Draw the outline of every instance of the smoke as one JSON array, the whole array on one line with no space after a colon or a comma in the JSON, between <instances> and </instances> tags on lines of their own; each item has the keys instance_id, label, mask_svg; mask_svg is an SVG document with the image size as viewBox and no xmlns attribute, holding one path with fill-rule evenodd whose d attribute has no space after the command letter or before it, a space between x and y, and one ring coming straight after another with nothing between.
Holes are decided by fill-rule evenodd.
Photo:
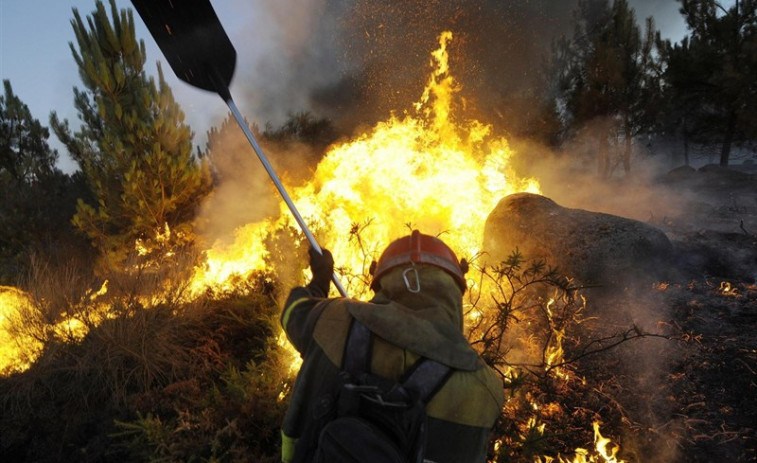
<instances>
[{"instance_id":1,"label":"smoke","mask_svg":"<svg viewBox=\"0 0 757 463\"><path fill-rule=\"evenodd\" d=\"M197 219L199 233L211 244L217 240L232 242L234 230L246 224L260 221L267 217L277 215L277 199L271 189L266 173L239 129L237 134L233 131L225 131L211 143L211 158L215 175L219 180L212 193L202 204Z\"/></svg>"},{"instance_id":2,"label":"smoke","mask_svg":"<svg viewBox=\"0 0 757 463\"><path fill-rule=\"evenodd\" d=\"M357 2L344 26L342 35L349 45L346 51L351 61L360 63L359 102L370 121L385 118L390 112L406 110L421 94L429 72L429 52L436 48L441 31L452 31L454 38L450 45L450 61L451 73L459 83L460 114L493 123L507 131L518 132L531 122L531 100L540 93L542 65L553 39L570 28L570 13L573 2L517 1L472 0L408 2L395 0L386 2Z\"/></svg>"},{"instance_id":3,"label":"smoke","mask_svg":"<svg viewBox=\"0 0 757 463\"><path fill-rule=\"evenodd\" d=\"M429 53L436 48L439 34L446 29L454 33L451 70L458 80L465 108L506 125L525 126L524 115L530 113L529 99L537 94L542 63L554 38L570 29L571 10L576 1L554 3L547 0L522 0L507 2L492 0L469 0L409 2L394 0L384 2L328 0L286 1L262 0L258 2L234 2L234 16L220 18L231 29L238 54L238 67L232 90L253 120L280 123L291 113L309 110L331 119L346 133L386 118L391 112L407 110L421 94L429 72Z\"/></svg>"},{"instance_id":4,"label":"smoke","mask_svg":"<svg viewBox=\"0 0 757 463\"><path fill-rule=\"evenodd\" d=\"M693 197L682 192L670 189L661 181L670 169L666 161L645 152L643 146L634 145L631 160L631 174L626 176L619 161L621 147L611 149L610 161L617 165L609 179L601 178L598 172L598 147L594 138L586 137L575 141L569 145L557 150L528 141L511 140L511 144L516 154L515 165L521 175L534 177L539 180L543 195L553 200L563 207L585 209L590 211L607 213L657 225L682 217Z\"/></svg>"},{"instance_id":5,"label":"smoke","mask_svg":"<svg viewBox=\"0 0 757 463\"><path fill-rule=\"evenodd\" d=\"M334 44L335 14L326 0L287 1L262 0L255 2L238 1L227 11L233 11L234 15L220 19L234 31L233 39L238 54L236 76L231 89L245 108L245 114L262 124L269 122L278 126L289 114L312 109L310 102L313 90L339 80L346 71L345 64L339 60L337 48Z\"/></svg>"},{"instance_id":6,"label":"smoke","mask_svg":"<svg viewBox=\"0 0 757 463\"><path fill-rule=\"evenodd\" d=\"M701 199L695 192L669 187L664 180L670 168L670 158L652 157L643 145L634 145L630 177L624 176L622 164L618 163L610 180L598 176L598 136L607 134L587 127L583 137L558 150L525 141L511 140L519 173L538 178L543 195L552 199L561 206L605 213L630 218L656 226L671 236L667 225L691 220L690 207ZM614 393L624 390L617 398L628 420L659 431L657 436L646 435L644 439L632 432L624 433L620 442L624 451L636 455L641 462L649 458L661 462L679 461L679 447L674 443L682 425L675 418L669 377L683 358L683 352L674 342L660 337L651 336L623 343L583 365L589 372L596 366L599 372L613 364L613 378L606 379L606 388ZM664 322L672 318L671 309L662 292L655 290L650 279L631 277L629 272L621 286L610 288L588 288L582 291L587 300L585 315L591 319L580 328L586 340L613 336L635 327L644 333L668 334ZM612 151L610 158L613 163L619 160L620 152ZM688 223L693 228L698 224Z\"/></svg>"},{"instance_id":7,"label":"smoke","mask_svg":"<svg viewBox=\"0 0 757 463\"><path fill-rule=\"evenodd\" d=\"M247 224L261 222L266 219L278 217L281 198L274 184L241 130L235 123L228 118L219 131L214 132L209 141L209 155L216 184L211 195L202 203L197 218L197 230L207 245L219 241L231 244L235 240L234 231ZM299 185L313 174L310 170L315 163L316 156L312 148L299 143L292 142L283 144L261 142L262 148L280 179L290 187Z\"/></svg>"},{"instance_id":8,"label":"smoke","mask_svg":"<svg viewBox=\"0 0 757 463\"><path fill-rule=\"evenodd\" d=\"M429 73L429 53L437 47L439 33L448 30L455 35L450 52L450 67L460 87L458 112L492 124L502 134L515 135L538 131L541 104L546 104L545 64L555 39L572 33L573 12L578 0L559 2L544 0L432 0L408 2L402 0L372 1L315 0L293 1L261 0L257 2L234 2L234 16L221 18L236 31L233 38L239 55L236 77L233 87L252 120L279 124L291 113L309 111L332 120L341 131L348 134L385 119L392 113L408 110L421 94ZM653 15L659 27L674 28L683 24L674 1L663 6L649 0L634 0L630 5L637 9L637 20L642 23L647 15Z\"/></svg>"}]
</instances>

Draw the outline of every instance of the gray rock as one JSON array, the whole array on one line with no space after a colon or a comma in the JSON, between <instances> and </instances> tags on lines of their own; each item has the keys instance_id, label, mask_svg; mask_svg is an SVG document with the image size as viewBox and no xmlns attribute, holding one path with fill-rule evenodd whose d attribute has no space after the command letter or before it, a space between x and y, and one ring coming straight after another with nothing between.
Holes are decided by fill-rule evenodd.
<instances>
[{"instance_id":1,"label":"gray rock","mask_svg":"<svg viewBox=\"0 0 757 463\"><path fill-rule=\"evenodd\" d=\"M665 234L657 228L638 221L608 214L561 207L549 198L535 194L519 193L503 198L487 218L484 235L484 251L489 255L489 264L496 264L506 259L516 247L526 259L542 259L549 265L557 268L560 274L574 279L577 284L618 287L639 279L656 280L665 277L673 254L673 247Z\"/></svg>"}]
</instances>

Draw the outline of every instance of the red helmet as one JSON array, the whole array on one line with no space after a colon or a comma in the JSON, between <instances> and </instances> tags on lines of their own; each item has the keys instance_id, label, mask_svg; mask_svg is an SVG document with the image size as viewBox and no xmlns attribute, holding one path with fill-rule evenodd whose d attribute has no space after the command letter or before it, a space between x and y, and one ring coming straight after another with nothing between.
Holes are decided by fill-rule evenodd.
<instances>
[{"instance_id":1,"label":"red helmet","mask_svg":"<svg viewBox=\"0 0 757 463\"><path fill-rule=\"evenodd\" d=\"M409 263L413 263L433 265L442 269L452 276L462 291L466 291L466 284L463 266L468 267L465 264L461 265L453 251L443 242L438 238L420 233L418 230L413 230L411 235L393 241L382 254L372 273L371 289L375 290L381 277L391 269Z\"/></svg>"}]
</instances>

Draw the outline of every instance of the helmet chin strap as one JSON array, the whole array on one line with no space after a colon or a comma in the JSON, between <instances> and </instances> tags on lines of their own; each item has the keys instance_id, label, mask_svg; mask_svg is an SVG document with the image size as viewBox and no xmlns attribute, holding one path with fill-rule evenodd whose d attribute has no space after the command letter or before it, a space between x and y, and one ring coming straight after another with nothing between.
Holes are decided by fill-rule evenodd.
<instances>
[{"instance_id":1,"label":"helmet chin strap","mask_svg":"<svg viewBox=\"0 0 757 463\"><path fill-rule=\"evenodd\" d=\"M414 264L412 266L404 270L402 274L407 290L411 293L417 294L421 292L420 278L417 270ZM415 281L414 287L413 285L408 277L409 274L413 276Z\"/></svg>"}]
</instances>

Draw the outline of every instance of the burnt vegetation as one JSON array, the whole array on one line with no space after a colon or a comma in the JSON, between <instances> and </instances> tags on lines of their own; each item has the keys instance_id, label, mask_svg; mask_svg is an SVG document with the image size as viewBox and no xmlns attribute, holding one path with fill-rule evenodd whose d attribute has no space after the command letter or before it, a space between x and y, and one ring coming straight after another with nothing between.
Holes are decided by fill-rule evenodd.
<instances>
[{"instance_id":1,"label":"burnt vegetation","mask_svg":"<svg viewBox=\"0 0 757 463\"><path fill-rule=\"evenodd\" d=\"M679 2L689 32L678 44L662 40L650 20L640 28L627 1L581 0L575 3L574 23L548 22L545 6L533 17L562 33L541 50L528 38L529 21L492 25L492 17L519 18L500 3L483 1L435 2L438 22L462 29L456 76L487 95L468 94L469 101L512 135L559 151L557 158L584 165L621 195L639 168L658 160L645 147L671 142L665 152L685 166L663 176L664 194L685 191L695 195L678 217L650 215L649 222L671 236L676 252L672 279L649 286L619 289L612 298L595 299L548 262L534 261L516 251L504 262L484 263L484 255L472 260L480 272L479 290L466 293L469 340L502 376L508 400L491 438L491 462L571 461L580 446L598 461L592 422L621 449L617 456L629 462L748 462L757 459L757 188L754 174L727 168L751 154L757 139L757 2L741 0L730 6L709 0ZM200 260L195 212L232 173L219 171L228 122L210 130L206 150L192 149L192 135L162 75L148 78L130 13L98 2L89 24L76 13L73 21L85 88L75 90L74 101L83 124L76 132L53 114L50 125L80 169L69 176L55 167L59 154L48 145L49 132L30 112L6 80L0 103L0 286L17 286L33 296L33 304L7 323L9 333L38 340L42 347L28 370L0 372L0 453L4 461L31 462L171 461L278 462L280 421L291 389L290 357L278 336L278 303L293 277L262 272L229 283L233 290L207 293L186 303L188 273ZM295 160L276 154L274 162L297 180L305 177L329 145L372 119L371 111L417 94L404 87L389 100L372 91L420 72L404 68L415 49L407 47L392 67L392 30L409 28L420 47L439 32L421 28L417 5L401 15L396 2L357 4L343 22L362 69L332 89L319 88L315 95L339 94L339 102L316 100L323 117L310 108L294 113L279 126L252 127L268 151L284 153L296 146L306 155ZM271 262L306 262L304 255L293 256L292 238L271 237ZM544 61L509 60L515 44L528 42L531 55L544 50ZM638 305L653 311L653 323L614 316L621 312L635 313ZM86 337L59 322L73 315L87 327ZM693 163L713 152L719 164L695 171ZM507 84L523 68L533 86ZM343 233L357 242L366 223ZM486 15L486 38L473 34ZM147 304L144 297L160 288L161 299ZM348 281L368 281L367 275L344 275ZM741 225L725 231L718 225L727 220ZM395 70L391 80L381 80L388 68Z\"/></svg>"}]
</instances>

